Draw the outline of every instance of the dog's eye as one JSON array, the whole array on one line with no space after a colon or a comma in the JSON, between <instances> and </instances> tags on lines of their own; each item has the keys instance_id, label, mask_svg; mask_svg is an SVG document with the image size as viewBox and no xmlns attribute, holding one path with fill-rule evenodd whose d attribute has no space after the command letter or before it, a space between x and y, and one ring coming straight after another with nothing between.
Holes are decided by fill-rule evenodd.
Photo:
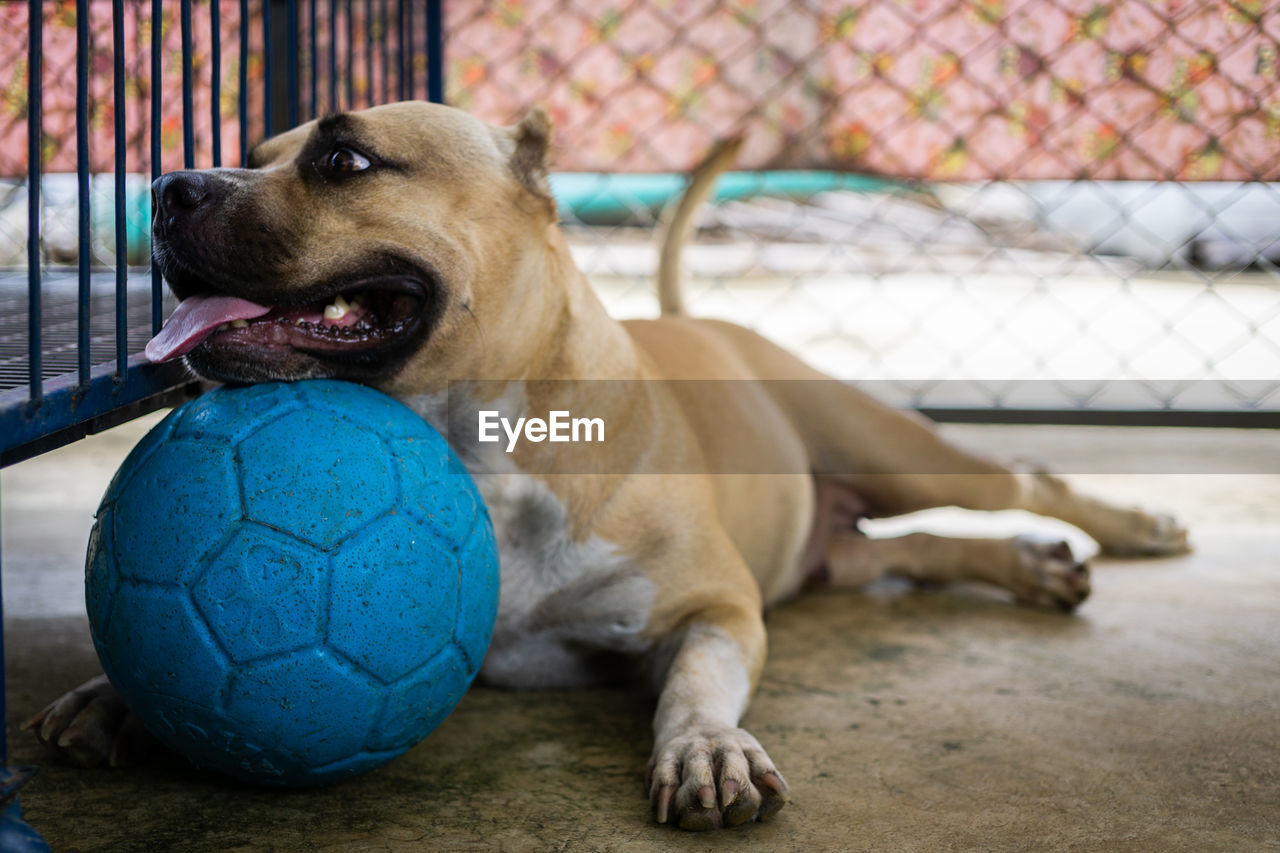
<instances>
[{"instance_id":1,"label":"dog's eye","mask_svg":"<svg viewBox=\"0 0 1280 853\"><path fill-rule=\"evenodd\" d=\"M348 148L337 148L328 155L327 164L330 170L336 172L357 172L367 170L371 165L369 160L359 153Z\"/></svg>"}]
</instances>

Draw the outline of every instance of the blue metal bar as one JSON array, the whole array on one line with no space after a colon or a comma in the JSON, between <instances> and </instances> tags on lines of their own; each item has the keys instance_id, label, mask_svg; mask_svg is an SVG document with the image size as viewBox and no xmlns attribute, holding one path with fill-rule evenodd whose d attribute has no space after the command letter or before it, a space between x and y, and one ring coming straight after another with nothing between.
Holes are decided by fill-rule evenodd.
<instances>
[{"instance_id":1,"label":"blue metal bar","mask_svg":"<svg viewBox=\"0 0 1280 853\"><path fill-rule=\"evenodd\" d=\"M414 3L411 1L403 3L404 13L404 33L406 56L401 65L405 80L405 99L414 100L416 95L415 90L415 42L413 24L413 13Z\"/></svg>"},{"instance_id":2,"label":"blue metal bar","mask_svg":"<svg viewBox=\"0 0 1280 853\"><path fill-rule=\"evenodd\" d=\"M338 87L337 40L336 31L338 12L337 0L329 0L329 18L328 22L329 42L329 113L335 113L339 111L338 98Z\"/></svg>"},{"instance_id":3,"label":"blue metal bar","mask_svg":"<svg viewBox=\"0 0 1280 853\"><path fill-rule=\"evenodd\" d=\"M346 69L345 84L347 109L355 109L354 88L355 58L353 36L354 25L353 12L353 0L346 0L345 4L346 28Z\"/></svg>"},{"instance_id":4,"label":"blue metal bar","mask_svg":"<svg viewBox=\"0 0 1280 853\"><path fill-rule=\"evenodd\" d=\"M114 164L115 285L117 380L123 381L128 362L127 273L127 232L125 210L126 139L125 124L124 49L124 4L116 1L112 6L113 65L113 118L115 151Z\"/></svg>"},{"instance_id":5,"label":"blue metal bar","mask_svg":"<svg viewBox=\"0 0 1280 853\"><path fill-rule=\"evenodd\" d=\"M380 0L380 21L379 36L382 72L381 103L386 103L390 101L390 53L388 40L389 20L387 0Z\"/></svg>"},{"instance_id":6,"label":"blue metal bar","mask_svg":"<svg viewBox=\"0 0 1280 853\"><path fill-rule=\"evenodd\" d=\"M240 157L241 167L247 166L248 146L248 75L247 71L248 57L249 23L248 0L240 0L239 8L240 14L240 22L239 35L240 39L238 109Z\"/></svg>"},{"instance_id":7,"label":"blue metal bar","mask_svg":"<svg viewBox=\"0 0 1280 853\"><path fill-rule=\"evenodd\" d=\"M443 37L443 0L429 0L426 9L426 43L428 70L427 88L429 100L436 103L444 103L444 51L445 47Z\"/></svg>"},{"instance_id":8,"label":"blue metal bar","mask_svg":"<svg viewBox=\"0 0 1280 853\"><path fill-rule=\"evenodd\" d=\"M35 409L22 405L26 389L18 388L0 392L0 465L8 465L29 457L42 448L32 449L33 443L46 442L52 446L59 446L98 429L84 427L111 417L118 423L164 405L159 396L194 384L183 363L177 361L161 364L150 364L141 353L129 358L127 373L117 380L114 363L94 366L88 386L80 387L74 374L67 374L50 380L43 405ZM51 439L69 430L77 433L56 441ZM134 411L120 411L126 407L134 407Z\"/></svg>"},{"instance_id":9,"label":"blue metal bar","mask_svg":"<svg viewBox=\"0 0 1280 853\"><path fill-rule=\"evenodd\" d=\"M42 67L43 8L41 0L29 0L28 73L28 98L27 113L28 135L28 223L27 246L28 274L28 340L30 400L38 403L42 398L41 306L40 197L41 193Z\"/></svg>"},{"instance_id":10,"label":"blue metal bar","mask_svg":"<svg viewBox=\"0 0 1280 853\"><path fill-rule=\"evenodd\" d=\"M181 0L180 9L182 61L182 93L184 168L191 169L194 165L194 122L193 89L192 27L191 16L191 0ZM159 85L158 79L154 84Z\"/></svg>"},{"instance_id":11,"label":"blue metal bar","mask_svg":"<svg viewBox=\"0 0 1280 853\"><path fill-rule=\"evenodd\" d=\"M219 2L213 0L210 4L211 46L211 102L212 166L217 167L222 165L221 126L221 43Z\"/></svg>"},{"instance_id":12,"label":"blue metal bar","mask_svg":"<svg viewBox=\"0 0 1280 853\"><path fill-rule=\"evenodd\" d=\"M317 5L320 0L309 0L309 33L308 50L310 70L310 117L314 119L319 116L318 91L318 66L317 33Z\"/></svg>"},{"instance_id":13,"label":"blue metal bar","mask_svg":"<svg viewBox=\"0 0 1280 853\"><path fill-rule=\"evenodd\" d=\"M264 124L264 132L266 137L273 136L273 122L272 73L273 67L271 29L271 12L272 0L263 0L262 5L263 61Z\"/></svg>"},{"instance_id":14,"label":"blue metal bar","mask_svg":"<svg viewBox=\"0 0 1280 853\"><path fill-rule=\"evenodd\" d=\"M162 0L153 0L151 7L151 75L153 84L150 88L150 154L151 178L153 182L160 176L162 169L162 88L158 83L162 79L163 15ZM162 314L163 282L159 268L153 261L151 265L152 335L160 330L163 320Z\"/></svg>"},{"instance_id":15,"label":"blue metal bar","mask_svg":"<svg viewBox=\"0 0 1280 853\"><path fill-rule=\"evenodd\" d=\"M295 127L299 124L300 108L299 76L298 71L298 21L297 0L287 0L286 8L287 14L287 34L286 38L287 50L288 112L290 128Z\"/></svg>"},{"instance_id":16,"label":"blue metal bar","mask_svg":"<svg viewBox=\"0 0 1280 853\"><path fill-rule=\"evenodd\" d=\"M374 102L374 62L373 39L374 29L373 6L372 0L364 0L363 14L364 18L364 47L366 90L365 106L372 106Z\"/></svg>"},{"instance_id":17,"label":"blue metal bar","mask_svg":"<svg viewBox=\"0 0 1280 853\"><path fill-rule=\"evenodd\" d=\"M90 232L89 163L89 103L88 82L90 57L89 30L89 0L76 0L77 49L76 54L76 116L78 235L77 251L78 273L77 343L79 385L88 386L90 371Z\"/></svg>"},{"instance_id":18,"label":"blue metal bar","mask_svg":"<svg viewBox=\"0 0 1280 853\"><path fill-rule=\"evenodd\" d=\"M407 99L406 75L406 5L405 0L399 0L397 8L397 99L402 101Z\"/></svg>"}]
</instances>

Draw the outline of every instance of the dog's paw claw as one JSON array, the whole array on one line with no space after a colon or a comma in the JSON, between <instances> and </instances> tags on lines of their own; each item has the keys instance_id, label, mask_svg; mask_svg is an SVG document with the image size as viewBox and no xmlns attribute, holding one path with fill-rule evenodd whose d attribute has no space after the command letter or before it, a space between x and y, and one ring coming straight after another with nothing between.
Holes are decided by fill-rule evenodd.
<instances>
[{"instance_id":1,"label":"dog's paw claw","mask_svg":"<svg viewBox=\"0 0 1280 853\"><path fill-rule=\"evenodd\" d=\"M1077 559L1067 541L1019 535L1015 540L1019 561L1011 587L1019 603L1071 612L1088 597L1091 590L1088 566Z\"/></svg>"},{"instance_id":2,"label":"dog's paw claw","mask_svg":"<svg viewBox=\"0 0 1280 853\"><path fill-rule=\"evenodd\" d=\"M70 763L84 767L95 767L104 763L116 767L139 763L159 749L159 744L132 714L104 676L100 676L63 695L23 723L23 729L33 731L36 738L49 750Z\"/></svg>"},{"instance_id":3,"label":"dog's paw claw","mask_svg":"<svg viewBox=\"0 0 1280 853\"><path fill-rule=\"evenodd\" d=\"M648 771L649 793L655 817L659 823L674 823L686 830L703 831L771 817L788 801L787 785L754 737L741 729L704 728L685 733L657 746Z\"/></svg>"}]
</instances>

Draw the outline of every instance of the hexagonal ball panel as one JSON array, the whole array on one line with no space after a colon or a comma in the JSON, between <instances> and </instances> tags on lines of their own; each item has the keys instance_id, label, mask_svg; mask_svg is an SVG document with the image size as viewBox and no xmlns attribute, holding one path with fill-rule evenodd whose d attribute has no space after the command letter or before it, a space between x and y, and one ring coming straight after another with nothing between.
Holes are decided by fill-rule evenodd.
<instances>
[{"instance_id":1,"label":"hexagonal ball panel","mask_svg":"<svg viewBox=\"0 0 1280 853\"><path fill-rule=\"evenodd\" d=\"M190 578L207 552L224 539L232 523L240 517L240 490L230 448L171 440L156 449L122 485L111 511L117 564L123 576L159 583L172 583Z\"/></svg>"},{"instance_id":2,"label":"hexagonal ball panel","mask_svg":"<svg viewBox=\"0 0 1280 853\"><path fill-rule=\"evenodd\" d=\"M403 750L380 751L364 751L330 764L310 770L308 775L313 781L327 784L356 776L382 765L403 753Z\"/></svg>"},{"instance_id":3,"label":"hexagonal ball panel","mask_svg":"<svg viewBox=\"0 0 1280 853\"><path fill-rule=\"evenodd\" d=\"M343 546L334 556L330 599L329 644L383 681L389 683L424 664L452 639L458 600L459 570L453 551L428 534L420 525L403 515L391 515L379 520Z\"/></svg>"},{"instance_id":4,"label":"hexagonal ball panel","mask_svg":"<svg viewBox=\"0 0 1280 853\"><path fill-rule=\"evenodd\" d=\"M193 587L193 598L215 636L233 659L240 663L265 655L316 644L321 640L328 555L271 529L245 522L237 530L232 539L211 563Z\"/></svg>"},{"instance_id":5,"label":"hexagonal ball panel","mask_svg":"<svg viewBox=\"0 0 1280 853\"><path fill-rule=\"evenodd\" d=\"M421 417L399 401L369 387L331 380L310 380L292 385L299 399L310 406L327 410L383 437L419 437L435 434Z\"/></svg>"},{"instance_id":6,"label":"hexagonal ball panel","mask_svg":"<svg viewBox=\"0 0 1280 853\"><path fill-rule=\"evenodd\" d=\"M186 404L179 410L180 416L173 433L175 437L199 440L215 443L235 444L262 427L270 423L289 411L300 407L295 394L288 384L269 383L247 387L217 388Z\"/></svg>"},{"instance_id":7,"label":"hexagonal ball panel","mask_svg":"<svg viewBox=\"0 0 1280 853\"><path fill-rule=\"evenodd\" d=\"M105 632L94 631L93 638L106 673L117 690L144 723L149 725L147 696L156 694L181 697L190 702L211 708L218 708L221 689L227 680L230 664L185 593L177 589L126 582L121 583L114 596Z\"/></svg>"},{"instance_id":8,"label":"hexagonal ball panel","mask_svg":"<svg viewBox=\"0 0 1280 853\"><path fill-rule=\"evenodd\" d=\"M380 750L408 749L430 734L448 715L462 698L470 684L473 675L456 646L449 644L424 666L389 688L383 713L374 728L367 747Z\"/></svg>"},{"instance_id":9,"label":"hexagonal ball panel","mask_svg":"<svg viewBox=\"0 0 1280 853\"><path fill-rule=\"evenodd\" d=\"M330 547L388 511L395 503L399 488L387 462L387 450L377 436L318 410L301 410L286 415L246 439L239 447L239 465L243 482L247 517L273 528L289 532L321 547Z\"/></svg>"},{"instance_id":10,"label":"hexagonal ball panel","mask_svg":"<svg viewBox=\"0 0 1280 853\"><path fill-rule=\"evenodd\" d=\"M445 453L431 439L399 439L389 442L401 481L404 508L421 520L444 540L458 546L464 541L483 505L468 473L458 465L455 457Z\"/></svg>"},{"instance_id":11,"label":"hexagonal ball panel","mask_svg":"<svg viewBox=\"0 0 1280 853\"><path fill-rule=\"evenodd\" d=\"M361 750L379 710L379 696L373 685L338 661L324 649L311 649L241 667L232 679L226 711L246 741L261 746L267 754L279 757L278 765L287 768L286 760L291 757L301 767L312 768L344 759Z\"/></svg>"}]
</instances>

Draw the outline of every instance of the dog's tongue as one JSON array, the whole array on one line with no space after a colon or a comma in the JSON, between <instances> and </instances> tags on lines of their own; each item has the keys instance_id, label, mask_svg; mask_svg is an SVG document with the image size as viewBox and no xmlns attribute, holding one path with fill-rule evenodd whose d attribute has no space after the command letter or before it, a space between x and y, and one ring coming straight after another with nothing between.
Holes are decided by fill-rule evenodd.
<instances>
[{"instance_id":1,"label":"dog's tongue","mask_svg":"<svg viewBox=\"0 0 1280 853\"><path fill-rule=\"evenodd\" d=\"M272 308L236 297L221 295L195 295L183 300L168 319L159 333L149 341L144 350L146 358L152 362L165 362L179 357L191 351L221 325L241 319L246 320L254 319L270 312Z\"/></svg>"}]
</instances>

